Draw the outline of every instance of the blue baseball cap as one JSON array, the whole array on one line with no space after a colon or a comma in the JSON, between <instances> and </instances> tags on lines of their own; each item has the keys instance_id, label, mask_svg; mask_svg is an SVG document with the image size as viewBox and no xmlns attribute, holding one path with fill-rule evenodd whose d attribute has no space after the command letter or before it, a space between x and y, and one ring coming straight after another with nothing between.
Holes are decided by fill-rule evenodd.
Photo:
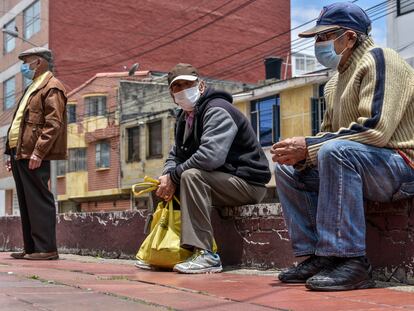
<instances>
[{"instance_id":1,"label":"blue baseball cap","mask_svg":"<svg viewBox=\"0 0 414 311\"><path fill-rule=\"evenodd\" d=\"M312 28L299 34L299 37L312 37L319 33L326 32L342 28L349 29L362 34L369 34L371 27L371 21L365 11L358 6L350 2L337 2L324 7L323 8L317 20L316 25Z\"/></svg>"}]
</instances>

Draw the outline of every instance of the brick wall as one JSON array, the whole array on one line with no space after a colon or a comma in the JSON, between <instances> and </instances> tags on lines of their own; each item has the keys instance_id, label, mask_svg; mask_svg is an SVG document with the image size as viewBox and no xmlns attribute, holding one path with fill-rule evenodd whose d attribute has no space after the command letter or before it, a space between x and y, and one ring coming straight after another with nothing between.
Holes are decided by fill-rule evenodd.
<instances>
[{"instance_id":1,"label":"brick wall","mask_svg":"<svg viewBox=\"0 0 414 311\"><path fill-rule=\"evenodd\" d=\"M62 195L66 193L66 178L64 177L58 177L57 180L57 193L58 195Z\"/></svg>"},{"instance_id":2,"label":"brick wall","mask_svg":"<svg viewBox=\"0 0 414 311\"><path fill-rule=\"evenodd\" d=\"M277 47L283 45L289 48L290 36L290 2L282 0L233 1L225 5L223 0L200 1L196 0L125 0L121 2L114 0L101 1L61 0L50 1L50 35L49 46L55 52L57 74L70 88L75 87L98 72L121 71L124 65L129 66L135 62L140 63L141 69L167 71L178 62L189 62L200 68L202 74L221 78L225 70L231 70L225 78L239 79L245 81L254 82L265 77L263 61L260 57L251 64L246 63L248 59L259 54L264 56L273 55L286 58L288 50L274 51ZM283 32L287 33L254 48L249 47ZM230 55L243 49L247 49L242 53ZM244 63L246 67L241 68Z\"/></svg>"},{"instance_id":3,"label":"brick wall","mask_svg":"<svg viewBox=\"0 0 414 311\"><path fill-rule=\"evenodd\" d=\"M101 201L85 202L81 203L81 208L82 212L97 212L118 211L122 211L129 210L130 208L130 200L113 200L109 201Z\"/></svg>"},{"instance_id":4,"label":"brick wall","mask_svg":"<svg viewBox=\"0 0 414 311\"><path fill-rule=\"evenodd\" d=\"M95 156L96 152L96 144L100 142L100 140L97 141L88 145L87 153L88 155L87 159L88 161L87 165L88 169L88 190L93 191L107 189L111 189L118 188L120 175L119 154L119 136L118 136L107 139L102 140L110 143L110 167L106 169L98 169L96 166L96 160Z\"/></svg>"}]
</instances>

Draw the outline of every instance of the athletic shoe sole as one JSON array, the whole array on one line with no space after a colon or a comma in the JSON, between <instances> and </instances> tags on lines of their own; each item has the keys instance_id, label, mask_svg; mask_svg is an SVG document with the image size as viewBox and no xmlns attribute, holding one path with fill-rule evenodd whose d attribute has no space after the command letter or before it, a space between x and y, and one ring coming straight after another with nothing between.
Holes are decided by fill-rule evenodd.
<instances>
[{"instance_id":1,"label":"athletic shoe sole","mask_svg":"<svg viewBox=\"0 0 414 311\"><path fill-rule=\"evenodd\" d=\"M214 267L202 268L204 269L190 270L182 269L174 267L173 271L184 274L205 274L214 273L218 273L222 272L223 269L221 265L220 266Z\"/></svg>"}]
</instances>

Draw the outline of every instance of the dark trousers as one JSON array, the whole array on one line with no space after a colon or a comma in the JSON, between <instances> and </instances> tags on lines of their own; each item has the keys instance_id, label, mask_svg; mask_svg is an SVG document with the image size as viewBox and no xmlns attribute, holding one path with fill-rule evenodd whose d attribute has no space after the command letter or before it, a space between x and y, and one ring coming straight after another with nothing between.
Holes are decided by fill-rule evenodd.
<instances>
[{"instance_id":1,"label":"dark trousers","mask_svg":"<svg viewBox=\"0 0 414 311\"><path fill-rule=\"evenodd\" d=\"M11 159L12 171L16 186L21 218L24 243L24 249L26 253L43 252L52 252L57 250L56 243L56 212L54 198L48 187L48 182L50 178L50 161L43 161L39 168L32 170L29 169L29 160L24 159L20 160L15 160L13 149Z\"/></svg>"}]
</instances>

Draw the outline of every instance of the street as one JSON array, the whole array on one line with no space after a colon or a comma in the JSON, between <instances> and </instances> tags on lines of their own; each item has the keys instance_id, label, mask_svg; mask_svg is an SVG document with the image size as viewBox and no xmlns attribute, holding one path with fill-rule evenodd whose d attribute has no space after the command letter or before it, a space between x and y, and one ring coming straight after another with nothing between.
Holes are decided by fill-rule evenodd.
<instances>
[{"instance_id":1,"label":"street","mask_svg":"<svg viewBox=\"0 0 414 311\"><path fill-rule=\"evenodd\" d=\"M63 254L60 261L38 261L14 260L9 257L9 253L0 253L0 310L11 311L34 310L111 310L227 310L329 310L414 310L414 295L411 286L404 286L344 292L324 293L308 291L302 284L292 285L281 284L277 279L275 271L232 270L227 269L225 273L201 275L181 275L169 272L159 272L138 270L131 260L106 259Z\"/></svg>"}]
</instances>

